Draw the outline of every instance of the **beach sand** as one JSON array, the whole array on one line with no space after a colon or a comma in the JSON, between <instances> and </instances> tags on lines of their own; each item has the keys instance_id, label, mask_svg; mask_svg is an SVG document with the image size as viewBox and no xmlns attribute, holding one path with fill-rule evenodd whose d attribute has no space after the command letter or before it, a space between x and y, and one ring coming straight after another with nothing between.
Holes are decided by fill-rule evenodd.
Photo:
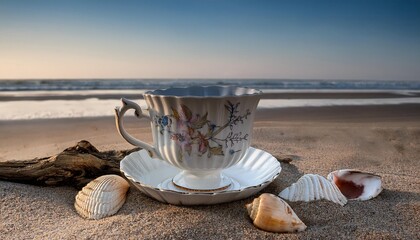
<instances>
[{"instance_id":1,"label":"beach sand","mask_svg":"<svg viewBox=\"0 0 420 240\"><path fill-rule=\"evenodd\" d=\"M267 233L254 227L246 213L245 204L251 202L254 197L234 202L210 206L177 206L160 203L146 196L132 186L126 202L116 215L99 220L85 220L76 213L73 206L77 190L70 187L43 187L0 181L0 239L7 239L102 239L106 238L157 239L259 239L263 238L290 239L420 239L420 105L406 105L394 106L367 106L267 109L260 110L255 121L252 145L279 157L289 156L294 159L290 164L282 163L282 172L276 180L261 192L277 194L304 174L313 173L326 176L330 171L347 168L354 168L382 175L384 191L376 198L365 202L351 201L344 207L327 201L320 201L308 203L296 202L289 203L296 213L308 227L305 232L290 234ZM41 157L55 154L83 139L88 140L100 150L133 148L117 134L112 117L97 118L6 121L0 122L0 161ZM152 141L148 121L128 118L127 128L136 136L147 141Z\"/></svg>"}]
</instances>

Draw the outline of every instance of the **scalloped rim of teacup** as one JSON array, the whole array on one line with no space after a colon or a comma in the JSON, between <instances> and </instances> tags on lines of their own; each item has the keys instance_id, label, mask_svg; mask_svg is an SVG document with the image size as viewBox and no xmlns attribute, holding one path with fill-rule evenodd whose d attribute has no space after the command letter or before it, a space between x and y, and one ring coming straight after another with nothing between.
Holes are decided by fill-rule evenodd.
<instances>
[{"instance_id":1,"label":"scalloped rim of teacup","mask_svg":"<svg viewBox=\"0 0 420 240\"><path fill-rule=\"evenodd\" d=\"M197 99L211 98L212 99L234 98L255 96L259 96L263 94L261 90L253 88L236 86L222 85L207 85L205 86L197 86L175 87L171 87L163 89L150 90L144 93L143 96L160 97L186 98ZM208 96L186 95L165 94L165 92L170 91L184 91L187 89L210 89L212 88L239 89L243 89L246 93L242 94L232 94ZM247 92L252 92L251 94Z\"/></svg>"}]
</instances>

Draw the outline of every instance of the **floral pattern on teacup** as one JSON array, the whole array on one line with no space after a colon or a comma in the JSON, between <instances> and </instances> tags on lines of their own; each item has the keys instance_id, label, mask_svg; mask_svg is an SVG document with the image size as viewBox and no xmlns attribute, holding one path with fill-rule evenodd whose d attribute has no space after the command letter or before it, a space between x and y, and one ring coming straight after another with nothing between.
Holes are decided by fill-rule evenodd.
<instances>
[{"instance_id":1,"label":"floral pattern on teacup","mask_svg":"<svg viewBox=\"0 0 420 240\"><path fill-rule=\"evenodd\" d=\"M208 113L203 115L195 114L185 105L181 105L180 109L171 108L173 114L154 117L155 126L159 128L160 134L164 134L165 131L170 134L171 139L176 142L179 148L181 156L182 158L186 152L190 157L193 147L197 147L199 156L207 154L208 159L214 155L220 155L225 156L225 148L231 147L227 152L232 155L236 152L240 151L233 148L235 144L244 141L248 141L248 134L244 134L241 132L234 132L233 127L239 124L243 124L251 113L248 108L243 115L240 115L238 109L240 103L233 103L228 100L224 107L228 113L228 118L225 124L221 126L216 125L207 119ZM230 131L225 138L218 138L218 135L226 128L230 128ZM176 126L171 125L176 124Z\"/></svg>"}]
</instances>

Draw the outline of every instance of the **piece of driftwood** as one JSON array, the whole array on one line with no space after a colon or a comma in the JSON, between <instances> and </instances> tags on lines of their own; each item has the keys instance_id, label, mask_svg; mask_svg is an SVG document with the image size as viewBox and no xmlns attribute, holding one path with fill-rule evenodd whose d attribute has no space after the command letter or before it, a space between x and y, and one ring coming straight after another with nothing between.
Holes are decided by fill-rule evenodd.
<instances>
[{"instance_id":1,"label":"piece of driftwood","mask_svg":"<svg viewBox=\"0 0 420 240\"><path fill-rule=\"evenodd\" d=\"M4 180L29 184L48 186L55 186L66 185L73 186L79 189L92 180L102 175L109 174L114 174L121 175L119 163L127 154L140 149L136 148L131 150L117 151L110 151L100 152L92 145L88 141L82 140L72 147L66 149L57 155L43 158L37 158L30 160L13 160L4 162L0 162L0 180Z\"/></svg>"}]
</instances>

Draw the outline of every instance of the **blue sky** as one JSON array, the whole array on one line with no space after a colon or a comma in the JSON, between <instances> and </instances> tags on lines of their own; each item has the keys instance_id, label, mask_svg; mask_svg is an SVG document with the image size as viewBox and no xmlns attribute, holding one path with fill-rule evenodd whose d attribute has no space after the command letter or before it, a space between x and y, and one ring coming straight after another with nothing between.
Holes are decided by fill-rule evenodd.
<instances>
[{"instance_id":1,"label":"blue sky","mask_svg":"<svg viewBox=\"0 0 420 240\"><path fill-rule=\"evenodd\" d=\"M219 1L215 0L155 1L14 1L0 0L0 78L202 78L264 78L420 80L420 1L298 1L253 1L239 0Z\"/></svg>"}]
</instances>

